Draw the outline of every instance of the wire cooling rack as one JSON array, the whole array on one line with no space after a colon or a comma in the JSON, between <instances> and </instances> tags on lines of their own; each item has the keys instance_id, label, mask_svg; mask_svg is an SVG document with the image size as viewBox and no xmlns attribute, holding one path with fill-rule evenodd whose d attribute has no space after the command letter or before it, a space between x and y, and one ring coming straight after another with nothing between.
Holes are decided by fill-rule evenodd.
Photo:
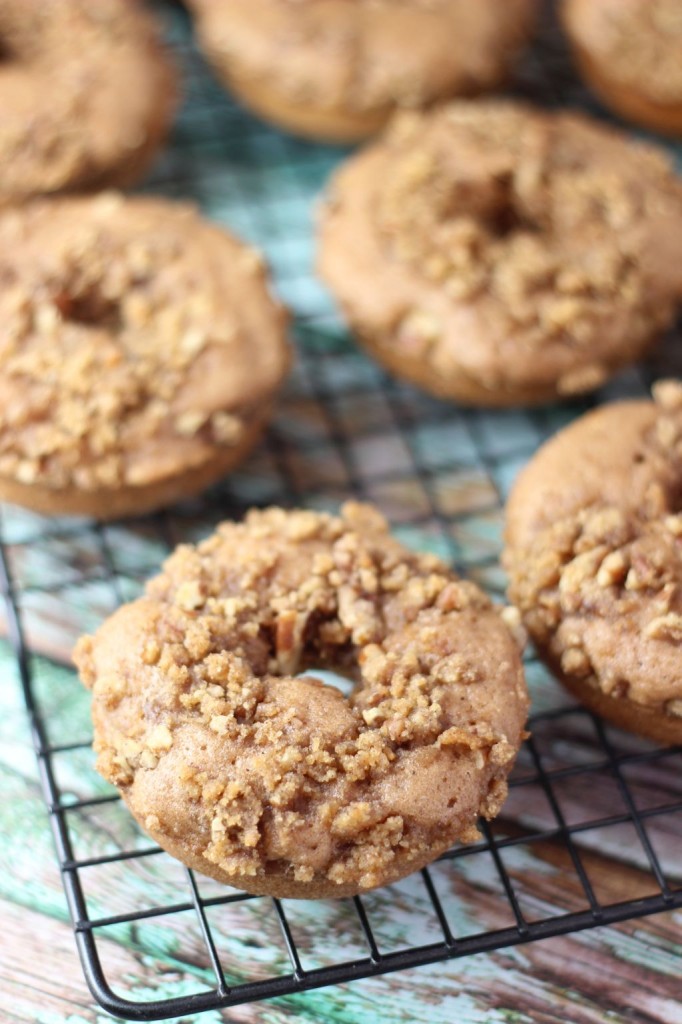
<instances>
[{"instance_id":1,"label":"wire cooling rack","mask_svg":"<svg viewBox=\"0 0 682 1024\"><path fill-rule=\"evenodd\" d=\"M211 215L267 251L282 296L296 313L297 362L266 443L244 466L203 498L138 521L103 525L83 520L48 520L11 507L3 509L0 539L0 584L6 601L6 630L18 665L77 944L88 983L99 1004L118 1017L143 1021L187 1014L339 983L603 925L682 906L679 848L682 837L682 749L661 749L613 730L570 701L531 658L527 671L534 696L533 735L521 752L504 810L475 845L453 849L430 868L389 888L352 900L297 902L255 898L196 875L150 844L113 792L92 770L87 698L68 663L71 644L123 601L132 598L174 544L203 537L223 518L239 517L252 503L332 508L351 495L381 506L403 541L441 554L498 597L505 586L498 565L504 496L518 469L547 436L587 407L585 402L527 412L461 411L390 379L352 346L312 273L311 203L339 158L339 151L295 141L265 127L234 107L212 80L191 42L182 11L159 4L185 73L187 98L172 141L149 188L156 193L194 198ZM552 26L521 68L516 91L542 101L590 104L575 82ZM651 377L680 371L679 338L662 348L656 363L624 375L599 398L644 392ZM159 987L143 988L116 970L116 949L124 946L155 966Z\"/></svg>"}]
</instances>

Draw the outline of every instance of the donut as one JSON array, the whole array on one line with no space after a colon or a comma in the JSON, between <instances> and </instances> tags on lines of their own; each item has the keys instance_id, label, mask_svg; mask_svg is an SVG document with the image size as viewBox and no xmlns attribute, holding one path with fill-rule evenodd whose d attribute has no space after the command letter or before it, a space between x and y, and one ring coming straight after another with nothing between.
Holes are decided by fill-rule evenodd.
<instances>
[{"instance_id":1,"label":"donut","mask_svg":"<svg viewBox=\"0 0 682 1024\"><path fill-rule=\"evenodd\" d=\"M654 400L629 400L606 405L578 419L545 444L526 467L515 484L508 502L505 561L510 577L509 599L515 601L539 654L565 686L590 709L620 727L662 743L682 743L682 383L665 380L654 387Z\"/></svg>"},{"instance_id":2,"label":"donut","mask_svg":"<svg viewBox=\"0 0 682 1024\"><path fill-rule=\"evenodd\" d=\"M586 81L607 106L626 119L651 130L675 137L682 136L682 7L678 0L563 0L562 19L579 69Z\"/></svg>"},{"instance_id":3,"label":"donut","mask_svg":"<svg viewBox=\"0 0 682 1024\"><path fill-rule=\"evenodd\" d=\"M201 490L236 465L259 438L289 361L284 312L270 295L261 256L205 220L190 206L152 198L126 198L115 192L95 196L31 200L20 208L0 210L0 498L48 514L81 514L104 519L143 513Z\"/></svg>"},{"instance_id":4,"label":"donut","mask_svg":"<svg viewBox=\"0 0 682 1024\"><path fill-rule=\"evenodd\" d=\"M472 405L503 406L530 405L595 389L621 367L639 358L674 319L682 284L682 182L674 174L667 155L573 112L542 112L512 101L459 101L429 113L399 115L384 137L344 163L333 179L320 217L318 267L360 342L388 370L439 396Z\"/></svg>"},{"instance_id":5,"label":"donut","mask_svg":"<svg viewBox=\"0 0 682 1024\"><path fill-rule=\"evenodd\" d=\"M377 132L397 107L421 107L455 95L472 95L492 89L506 78L536 19L537 0L355 0L199 0L190 0L200 43L217 73L243 102L261 117L295 134L335 142L354 142Z\"/></svg>"},{"instance_id":6,"label":"donut","mask_svg":"<svg viewBox=\"0 0 682 1024\"><path fill-rule=\"evenodd\" d=\"M390 536L385 520L371 506L346 503L339 516L304 510L253 510L242 524L227 522L199 546L179 546L140 599L119 609L94 635L81 638L73 654L83 682L91 691L98 771L118 788L135 818L160 846L187 865L226 884L254 893L290 898L342 897L387 884L423 867L457 841L475 841L477 816L494 817L506 796L508 774L522 740L528 700L518 645L518 613L511 607L500 613L474 584L457 578L435 556L411 553ZM330 667L356 682L350 698L308 672Z\"/></svg>"},{"instance_id":7,"label":"donut","mask_svg":"<svg viewBox=\"0 0 682 1024\"><path fill-rule=\"evenodd\" d=\"M32 195L128 186L145 173L170 125L178 95L175 71L160 42L156 24L135 0L4 0L0 4L0 204L15 202Z\"/></svg>"}]
</instances>

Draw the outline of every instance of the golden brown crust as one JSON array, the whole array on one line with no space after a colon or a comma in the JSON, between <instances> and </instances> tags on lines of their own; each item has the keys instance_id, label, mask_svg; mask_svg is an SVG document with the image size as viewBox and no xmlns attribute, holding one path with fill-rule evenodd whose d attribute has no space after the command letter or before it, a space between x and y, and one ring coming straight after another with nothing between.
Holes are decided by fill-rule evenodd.
<instances>
[{"instance_id":1,"label":"golden brown crust","mask_svg":"<svg viewBox=\"0 0 682 1024\"><path fill-rule=\"evenodd\" d=\"M394 375L416 385L437 397L455 401L463 405L505 408L511 406L531 406L546 403L556 398L556 385L534 386L525 387L515 386L512 392L499 388L493 389L461 371L455 376L444 376L436 366L418 358L407 360L400 349L357 328L356 333L365 350ZM602 382L601 374L588 382L595 388Z\"/></svg>"},{"instance_id":2,"label":"golden brown crust","mask_svg":"<svg viewBox=\"0 0 682 1024\"><path fill-rule=\"evenodd\" d=\"M311 139L341 144L358 142L380 131L391 114L385 107L378 111L358 112L320 110L288 102L270 88L257 82L229 79L230 89L239 100L254 113L264 120L295 135Z\"/></svg>"},{"instance_id":3,"label":"golden brown crust","mask_svg":"<svg viewBox=\"0 0 682 1024\"><path fill-rule=\"evenodd\" d=\"M642 705L632 701L617 699L603 692L592 678L580 679L562 672L559 664L551 665L550 660L546 659L557 677L573 696L596 715L604 718L612 724L627 731L644 737L662 745L682 745L682 717L662 712L659 708Z\"/></svg>"},{"instance_id":4,"label":"golden brown crust","mask_svg":"<svg viewBox=\"0 0 682 1024\"><path fill-rule=\"evenodd\" d=\"M83 0L65 0L47 4L40 0L4 0L0 12L0 204L39 194L127 186L143 175L169 128L177 102L178 90L176 72L161 44L156 24L140 5L129 0L99 0L95 5Z\"/></svg>"},{"instance_id":5,"label":"golden brown crust","mask_svg":"<svg viewBox=\"0 0 682 1024\"><path fill-rule=\"evenodd\" d=\"M510 574L510 593L539 652L566 685L593 709L618 724L664 742L682 741L682 449L682 386L671 381L657 385L654 402L626 402L604 407L572 424L545 445L521 474L508 503L505 561Z\"/></svg>"},{"instance_id":6,"label":"golden brown crust","mask_svg":"<svg viewBox=\"0 0 682 1024\"><path fill-rule=\"evenodd\" d=\"M303 898L347 895L390 882L426 864L454 842L475 838L477 815L495 816L506 793L506 780L521 742L528 698L515 637L518 616L509 608L501 617L475 585L458 579L435 557L410 553L390 537L384 520L371 507L348 504L339 517L305 511L252 511L243 524L225 523L199 547L180 547L141 599L120 609L95 635L80 640L74 656L85 685L92 688L98 770L118 787L137 820L171 853L210 876L252 892ZM357 680L351 699L301 671L330 666Z\"/></svg>"},{"instance_id":7,"label":"golden brown crust","mask_svg":"<svg viewBox=\"0 0 682 1024\"><path fill-rule=\"evenodd\" d=\"M608 106L624 117L655 131L674 136L682 135L682 13L678 0L563 0L562 17L579 66L587 81Z\"/></svg>"},{"instance_id":8,"label":"golden brown crust","mask_svg":"<svg viewBox=\"0 0 682 1024\"><path fill-rule=\"evenodd\" d=\"M666 155L574 113L547 114L510 101L457 102L425 115L402 115L379 142L347 161L332 183L320 226L319 268L360 339L388 368L440 395L475 404L502 405L526 404L594 389L620 367L638 358L673 319L682 284L682 187Z\"/></svg>"},{"instance_id":9,"label":"golden brown crust","mask_svg":"<svg viewBox=\"0 0 682 1024\"><path fill-rule=\"evenodd\" d=\"M335 141L355 141L378 131L397 107L420 107L454 95L471 95L495 88L507 75L518 52L532 30L538 8L534 0L429 0L251 0L191 0L200 41L221 78L261 116L298 134Z\"/></svg>"},{"instance_id":10,"label":"golden brown crust","mask_svg":"<svg viewBox=\"0 0 682 1024\"><path fill-rule=\"evenodd\" d=\"M93 198L38 201L0 215L0 492L44 512L116 515L140 512L206 485L233 465L256 441L288 364L283 312L269 294L262 258L217 227L201 219L191 206L144 198L126 199L112 192Z\"/></svg>"}]
</instances>

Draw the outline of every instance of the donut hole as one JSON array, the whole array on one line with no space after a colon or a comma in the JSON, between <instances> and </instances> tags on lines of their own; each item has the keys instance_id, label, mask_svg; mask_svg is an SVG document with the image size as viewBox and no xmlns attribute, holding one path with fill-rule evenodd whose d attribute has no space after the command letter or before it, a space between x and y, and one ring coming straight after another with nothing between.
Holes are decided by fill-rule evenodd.
<instances>
[{"instance_id":1,"label":"donut hole","mask_svg":"<svg viewBox=\"0 0 682 1024\"><path fill-rule=\"evenodd\" d=\"M83 290L73 291L66 289L54 297L54 304L58 309L63 320L75 324L89 328L100 328L114 331L122 329L123 320L120 301L106 296L96 285Z\"/></svg>"},{"instance_id":2,"label":"donut hole","mask_svg":"<svg viewBox=\"0 0 682 1024\"><path fill-rule=\"evenodd\" d=\"M527 211L522 211L511 196L509 204L500 206L483 224L491 235L501 240L519 233L539 233L540 225L528 218Z\"/></svg>"},{"instance_id":3,"label":"donut hole","mask_svg":"<svg viewBox=\"0 0 682 1024\"><path fill-rule=\"evenodd\" d=\"M504 261L507 249L514 247L519 236L540 236L549 229L535 203L533 186L521 181L513 169L483 166L474 173L467 173L443 159L427 162L428 176L414 184L409 158L403 161L389 180L378 213L380 225L386 231L389 242L398 252L441 281L454 272L458 278L480 283L481 275L492 261Z\"/></svg>"},{"instance_id":4,"label":"donut hole","mask_svg":"<svg viewBox=\"0 0 682 1024\"><path fill-rule=\"evenodd\" d=\"M495 238L502 239L520 232L538 233L540 226L532 216L519 195L514 175L510 172L501 172L486 177L468 182L459 180L453 182L450 206L445 212L447 218L457 219L466 216L473 218L486 233Z\"/></svg>"},{"instance_id":5,"label":"donut hole","mask_svg":"<svg viewBox=\"0 0 682 1024\"><path fill-rule=\"evenodd\" d=\"M7 33L3 33L0 27L0 65L9 63L17 59L17 55L16 46L13 40L10 39Z\"/></svg>"},{"instance_id":6,"label":"donut hole","mask_svg":"<svg viewBox=\"0 0 682 1024\"><path fill-rule=\"evenodd\" d=\"M351 696L355 689L357 684L353 679L343 675L336 671L327 668L323 669L313 667L299 674L297 678L303 677L316 679L326 685L334 687L341 692L343 696L347 698Z\"/></svg>"},{"instance_id":7,"label":"donut hole","mask_svg":"<svg viewBox=\"0 0 682 1024\"><path fill-rule=\"evenodd\" d=\"M32 58L40 47L40 43L36 41L41 34L35 25L30 25L31 19L27 19L29 23L25 26L21 24L21 18L18 22L9 10L0 10L0 65L18 60L23 60L30 56Z\"/></svg>"}]
</instances>

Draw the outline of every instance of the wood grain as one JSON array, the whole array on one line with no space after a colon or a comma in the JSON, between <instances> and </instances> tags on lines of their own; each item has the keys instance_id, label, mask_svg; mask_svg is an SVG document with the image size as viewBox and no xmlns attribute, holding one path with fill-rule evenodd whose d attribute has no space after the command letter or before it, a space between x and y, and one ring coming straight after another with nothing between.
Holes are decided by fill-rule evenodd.
<instances>
[{"instance_id":1,"label":"wood grain","mask_svg":"<svg viewBox=\"0 0 682 1024\"><path fill-rule=\"evenodd\" d=\"M387 1022L403 1020L415 1024L472 1024L513 1021L522 1024L679 1024L682 1019L682 984L679 973L681 915L665 914L649 920L564 938L549 940L506 952L480 956L340 988L235 1009L223 1014L205 1014L184 1018L185 1024L212 1024L225 1020L256 1024L311 1024L315 1021L355 1024L372 1018ZM64 923L0 900L3 929L0 945L0 995L3 1023L101 1024L110 1019L96 1008L79 971L71 929ZM108 962L114 988L134 984L154 991L162 980L178 982L183 976L179 965L153 964L112 942Z\"/></svg>"}]
</instances>

